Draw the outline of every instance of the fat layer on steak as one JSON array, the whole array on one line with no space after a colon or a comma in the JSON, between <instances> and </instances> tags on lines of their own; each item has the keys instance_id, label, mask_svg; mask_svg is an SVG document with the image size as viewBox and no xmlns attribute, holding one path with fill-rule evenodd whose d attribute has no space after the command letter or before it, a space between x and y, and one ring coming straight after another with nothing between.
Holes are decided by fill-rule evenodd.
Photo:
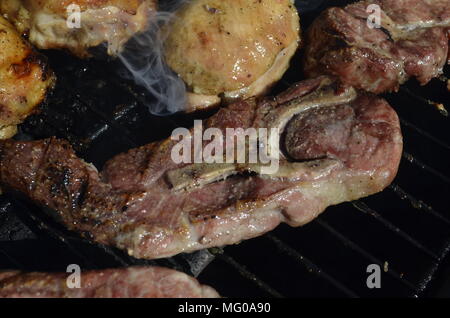
<instances>
[{"instance_id":1,"label":"fat layer on steak","mask_svg":"<svg viewBox=\"0 0 450 318\"><path fill-rule=\"evenodd\" d=\"M377 94L388 91L397 91L400 85L407 81L410 77L415 77L423 85L441 74L448 58L448 49L450 21L450 0L366 0L349 5L344 8L332 7L323 12L314 22L307 32L304 68L307 75L313 77L323 74L330 74L338 76L343 81L357 88L366 90ZM372 19L374 12L368 9L377 4L380 8L380 27L371 28L367 21L376 22Z\"/></svg>"},{"instance_id":2,"label":"fat layer on steak","mask_svg":"<svg viewBox=\"0 0 450 318\"><path fill-rule=\"evenodd\" d=\"M219 296L215 290L208 286L201 285L193 278L183 273L160 267L131 267L129 268L100 270L81 272L80 281L80 288L69 288L68 281L71 285L75 282L69 278L69 273L50 273L10 271L0 272L0 298L214 298Z\"/></svg>"},{"instance_id":3,"label":"fat layer on steak","mask_svg":"<svg viewBox=\"0 0 450 318\"><path fill-rule=\"evenodd\" d=\"M261 235L273 229L283 221L295 227L310 222L329 206L367 196L380 191L390 184L397 172L402 150L402 139L398 117L385 100L369 94L359 94L352 88L338 83L326 76L298 83L277 97L258 100L253 98L230 105L208 119L203 128L216 127L225 132L226 128L277 128L281 131L280 146L280 167L277 173L270 175L258 174L259 164L245 167L216 164L176 164L171 159L172 147L179 142L169 139L141 147L119 155L108 162L101 173L75 155L68 142L54 138L28 142L8 140L0 143L0 183L3 189L20 191L37 203L54 211L58 219L70 229L98 242L115 246L138 258L159 258L210 247L232 244Z\"/></svg>"}]
</instances>

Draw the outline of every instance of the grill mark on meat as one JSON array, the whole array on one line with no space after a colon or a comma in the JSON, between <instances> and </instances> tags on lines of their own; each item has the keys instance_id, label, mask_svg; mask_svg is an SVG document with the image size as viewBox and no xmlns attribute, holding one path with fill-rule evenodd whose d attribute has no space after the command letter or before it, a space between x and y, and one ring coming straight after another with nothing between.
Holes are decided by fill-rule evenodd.
<instances>
[{"instance_id":1,"label":"grill mark on meat","mask_svg":"<svg viewBox=\"0 0 450 318\"><path fill-rule=\"evenodd\" d=\"M81 185L79 191L79 193L74 197L73 202L72 208L75 210L75 209L80 208L82 207L87 194L88 182L83 177L81 180Z\"/></svg>"},{"instance_id":2,"label":"grill mark on meat","mask_svg":"<svg viewBox=\"0 0 450 318\"><path fill-rule=\"evenodd\" d=\"M38 181L32 178L36 176L36 172L39 171L44 164L45 163L51 142L51 140L45 140L44 145L43 155L42 156L39 163L35 168L33 172L32 170L30 174L31 177L30 184L28 188L28 190L31 194L34 191L38 183L35 181Z\"/></svg>"},{"instance_id":3,"label":"grill mark on meat","mask_svg":"<svg viewBox=\"0 0 450 318\"><path fill-rule=\"evenodd\" d=\"M334 36L334 40L332 44L330 46L330 50L338 50L347 48L351 47L347 42L339 37L337 36L340 35L336 32L332 32L331 30L328 30L324 31L333 36ZM325 53L324 51L323 53L319 59L322 58Z\"/></svg>"},{"instance_id":4,"label":"grill mark on meat","mask_svg":"<svg viewBox=\"0 0 450 318\"><path fill-rule=\"evenodd\" d=\"M190 169L197 171L195 176L200 178L209 172L200 165L175 164L170 160L171 149L175 142L170 139L141 147L119 155L107 162L100 175L92 166L77 158L68 143L55 139L27 142L9 140L0 143L0 184L5 188L23 192L34 201L55 211L64 225L99 243L115 246L138 258L158 258L209 247L231 244L260 235L275 228L282 221L294 226L302 225L312 220L328 206L368 195L384 189L395 176L401 156L402 144L399 122L395 113L384 100L371 95L357 94L354 90L327 77L321 77L299 83L277 97L258 101L251 99L234 104L222 109L208 120L205 127L217 127L222 130L235 127L276 128L290 133L290 137L281 142L294 160L281 156L279 171L274 175L265 176L258 173L259 165L249 166L243 170L231 167L233 176L228 178L220 170L220 165L208 165L218 171L218 176L210 180L206 179L203 185L190 187L198 181L189 177L183 180L188 185L177 190L167 180L169 173ZM352 134L337 134L337 143L330 142L326 135L327 131L347 131L347 121L351 122ZM345 109L342 115L334 118L330 115L341 108ZM355 114L351 119L347 114L349 106ZM53 184L63 181L53 193ZM298 135L302 129L306 132L302 137ZM304 157L309 148L311 156ZM314 139L316 135L324 140Z\"/></svg>"},{"instance_id":5,"label":"grill mark on meat","mask_svg":"<svg viewBox=\"0 0 450 318\"><path fill-rule=\"evenodd\" d=\"M388 29L387 29L383 27L378 28L387 36L389 41L393 43L394 43L394 40L391 34Z\"/></svg>"}]
</instances>

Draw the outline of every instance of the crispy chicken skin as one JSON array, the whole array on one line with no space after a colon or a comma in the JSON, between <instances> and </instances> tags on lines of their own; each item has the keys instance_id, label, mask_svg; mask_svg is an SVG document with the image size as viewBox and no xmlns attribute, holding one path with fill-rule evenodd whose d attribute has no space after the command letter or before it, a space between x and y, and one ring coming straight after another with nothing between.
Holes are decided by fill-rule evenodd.
<instances>
[{"instance_id":1,"label":"crispy chicken skin","mask_svg":"<svg viewBox=\"0 0 450 318\"><path fill-rule=\"evenodd\" d=\"M33 50L31 46L26 42L9 22L0 16L0 139L4 139L12 137L17 132L17 125L30 115L43 100L47 92L53 85L55 78L53 74L48 68L46 64L45 58Z\"/></svg>"},{"instance_id":2,"label":"crispy chicken skin","mask_svg":"<svg viewBox=\"0 0 450 318\"><path fill-rule=\"evenodd\" d=\"M108 42L108 53L114 55L119 52L124 43L136 33L145 30L149 18L156 10L156 0L22 0L1 0L0 5L1 13L14 24L21 33L27 34L32 44L41 49L66 49L80 57L89 57L88 49ZM78 5L80 9L80 28L69 28L67 23L73 12L67 9L71 5Z\"/></svg>"},{"instance_id":3,"label":"crispy chicken skin","mask_svg":"<svg viewBox=\"0 0 450 318\"><path fill-rule=\"evenodd\" d=\"M299 45L299 19L297 11L291 0L270 0L256 1L230 0L226 1L214 0L197 0L188 3L177 12L175 21L168 30L168 35L165 45L165 56L170 67L182 77L189 89L189 107L195 109L220 103L219 94L229 100L249 97L262 94L283 75L289 65L289 61Z\"/></svg>"}]
</instances>

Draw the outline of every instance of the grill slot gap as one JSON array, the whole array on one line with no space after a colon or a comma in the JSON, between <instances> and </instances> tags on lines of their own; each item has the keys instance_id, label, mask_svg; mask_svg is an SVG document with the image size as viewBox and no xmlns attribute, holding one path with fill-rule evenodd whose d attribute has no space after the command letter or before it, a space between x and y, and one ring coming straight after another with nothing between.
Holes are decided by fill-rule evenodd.
<instances>
[{"instance_id":1,"label":"grill slot gap","mask_svg":"<svg viewBox=\"0 0 450 318\"><path fill-rule=\"evenodd\" d=\"M328 231L341 241L345 245L357 252L372 262L372 263L377 264L381 267L383 267L383 262L355 243L347 237L336 230L326 222L319 217L316 221L319 225ZM413 291L416 292L418 291L419 287L414 285L414 284L403 278L400 274L390 268L387 273L394 278Z\"/></svg>"}]
</instances>

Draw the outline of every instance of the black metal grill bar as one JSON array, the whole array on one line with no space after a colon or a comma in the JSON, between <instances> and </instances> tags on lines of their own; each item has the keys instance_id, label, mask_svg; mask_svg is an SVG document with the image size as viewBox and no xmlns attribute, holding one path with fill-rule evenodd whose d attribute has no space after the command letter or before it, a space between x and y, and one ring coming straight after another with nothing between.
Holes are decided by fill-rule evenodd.
<instances>
[{"instance_id":1,"label":"black metal grill bar","mask_svg":"<svg viewBox=\"0 0 450 318\"><path fill-rule=\"evenodd\" d=\"M415 198L415 197L408 193L400 187L395 183L392 183L388 188L391 190L398 196L403 200L404 199L408 200L413 208L419 209L429 213L440 220L448 225L450 225L450 220L445 217L441 214L439 213L429 205L422 201Z\"/></svg>"},{"instance_id":2,"label":"black metal grill bar","mask_svg":"<svg viewBox=\"0 0 450 318\"><path fill-rule=\"evenodd\" d=\"M332 234L346 246L357 252L373 263L377 264L381 267L383 267L383 262L371 254L347 237L342 234L320 218L317 218L316 222ZM387 273L413 291L416 292L418 291L418 287L411 282L405 279L403 279L401 275L392 269L388 269Z\"/></svg>"},{"instance_id":3,"label":"black metal grill bar","mask_svg":"<svg viewBox=\"0 0 450 318\"><path fill-rule=\"evenodd\" d=\"M135 108L136 108L137 104L133 103L122 109L118 112L114 114L112 118L96 107L90 103L85 101L78 93L76 96L78 101L87 107L91 110L105 122L106 122L105 126L101 127L101 131L94 132L95 136L92 134L88 138L92 141L99 136L105 131L111 127L112 127L124 133L125 141L127 142L130 149L137 147L137 143L134 141L133 134L129 131L127 127L117 123L117 121L127 114ZM107 246L102 246L102 248L118 262L123 266L135 265L136 263L131 257L127 262L121 257L111 248ZM183 270L183 266L179 262L173 258L168 258L164 260L169 263L172 268L179 270ZM154 265L151 261L148 261L147 264Z\"/></svg>"},{"instance_id":4,"label":"black metal grill bar","mask_svg":"<svg viewBox=\"0 0 450 318\"><path fill-rule=\"evenodd\" d=\"M441 258L410 236L396 227L391 223L383 218L379 214L371 209L367 210L363 204L363 206L359 203L354 203L355 208L366 213L370 212L369 214L393 231L401 236L433 259L439 261ZM367 258L377 263L381 266L381 261L360 247L326 223L320 219L317 219L317 223L324 227L341 240L345 244L349 246ZM450 221L438 213L430 206L416 199L402 190L398 186L394 185L390 187L395 193L401 197L406 196L406 197L414 207L420 207L441 220L450 225ZM450 179L438 171L421 162L412 155L406 152L403 153L403 158L436 176L445 182L450 184ZM405 126L409 127L440 146L446 149L450 149L449 145L421 129L403 118L400 118L400 122ZM417 289L412 282L406 281L397 273L395 271L389 270L390 274L408 287L416 291ZM424 103L430 105L436 105L433 102L412 93L408 89L404 88L407 93L414 98L419 100ZM292 84L284 80L283 83L286 85L291 86ZM438 266L435 262L434 270Z\"/></svg>"},{"instance_id":5,"label":"black metal grill bar","mask_svg":"<svg viewBox=\"0 0 450 318\"><path fill-rule=\"evenodd\" d=\"M80 104L84 105L96 114L105 124L87 137L88 141L93 141L109 129L113 127L124 133L125 140L128 144L130 148L135 148L137 145L133 139L130 131L126 127L121 125L116 122L136 107L134 103L116 112L112 118L88 102L84 101L79 94L74 94ZM92 263L80 252L75 248L70 243L64 236L56 230L46 225L45 222L39 219L32 213L30 214L32 219L54 238L66 244L73 253L83 259L87 264ZM136 263L132 258L125 260L111 247L99 244L88 242L102 248L103 251L112 257L116 262L122 266L126 266L135 265ZM175 259L169 258L165 260L174 268L179 270L183 268Z\"/></svg>"},{"instance_id":6,"label":"black metal grill bar","mask_svg":"<svg viewBox=\"0 0 450 318\"><path fill-rule=\"evenodd\" d=\"M113 119L95 106L90 103L85 102L78 94L76 96L78 100L90 109L111 127L113 127L124 133L124 137L129 144L131 148L133 148L137 147L137 144L133 138L133 136L127 128L117 123L116 120L120 119L123 115L116 118L116 115Z\"/></svg>"},{"instance_id":7,"label":"black metal grill bar","mask_svg":"<svg viewBox=\"0 0 450 318\"><path fill-rule=\"evenodd\" d=\"M183 266L174 258L180 255L176 255L173 257L167 258L166 260L171 264L172 268L173 268L179 271L183 271Z\"/></svg>"},{"instance_id":8,"label":"black metal grill bar","mask_svg":"<svg viewBox=\"0 0 450 318\"><path fill-rule=\"evenodd\" d=\"M430 257L436 262L440 261L440 257L432 251L427 248L421 243L399 228L383 217L376 211L372 209L363 202L358 200L351 203L358 210L372 217L379 222L385 226L394 233L396 234Z\"/></svg>"},{"instance_id":9,"label":"black metal grill bar","mask_svg":"<svg viewBox=\"0 0 450 318\"><path fill-rule=\"evenodd\" d=\"M127 266L131 265L127 262L109 247L102 244L97 244L95 245L101 247L103 251L104 251L109 255L113 257L115 261L119 263L122 266ZM96 244L91 242L90 242L92 244Z\"/></svg>"},{"instance_id":10,"label":"black metal grill bar","mask_svg":"<svg viewBox=\"0 0 450 318\"><path fill-rule=\"evenodd\" d=\"M271 240L278 248L281 251L303 265L306 269L320 277L324 279L348 296L354 298L360 297L356 293L348 288L338 280L322 270L319 266L315 265L313 262L302 255L296 250L275 236L271 234L267 234L265 237Z\"/></svg>"},{"instance_id":11,"label":"black metal grill bar","mask_svg":"<svg viewBox=\"0 0 450 318\"><path fill-rule=\"evenodd\" d=\"M43 230L56 240L60 241L65 244L72 253L81 259L87 264L90 266L94 265L95 266L97 265L89 259L81 252L77 249L70 243L68 239L66 239L62 233L55 229L50 227L46 222L39 218L36 214L32 212L33 213L29 213L29 217L33 220L34 224L40 229Z\"/></svg>"},{"instance_id":12,"label":"black metal grill bar","mask_svg":"<svg viewBox=\"0 0 450 318\"><path fill-rule=\"evenodd\" d=\"M429 256L433 258L433 262L430 270L430 274L425 277L424 281L420 282L419 286L419 290L424 290L429 282L430 282L439 265L440 262L446 257L448 250L444 250L440 256L436 254L430 250L406 233L401 230L390 222L385 219L377 212L370 208L363 202L359 201L356 201L352 203L354 207L363 212L373 217L386 226L392 231L396 233L420 250ZM416 199L412 196L408 194L395 184L393 184L389 187L395 192L399 192L402 196L407 195L409 200L414 208L426 209L426 211L431 213L441 219L447 220L425 203L422 202Z\"/></svg>"},{"instance_id":13,"label":"black metal grill bar","mask_svg":"<svg viewBox=\"0 0 450 318\"><path fill-rule=\"evenodd\" d=\"M124 126L117 123L118 120L124 116L130 111L135 108L136 105L130 106L125 109L121 111L112 118L96 107L89 103L83 100L81 96L78 93L76 96L78 101L90 109L106 123L106 125L100 129L106 128L106 131L109 127L113 127L120 131L124 134L125 140L128 144L130 149L137 147L137 143L133 139L133 134ZM133 265L133 261L130 259L131 263L123 260L113 249L106 246L101 247L118 262L123 266ZM169 258L168 261L174 268L178 269L183 268L178 262L171 258ZM95 132L96 136L92 135L88 137L92 141L97 137L104 132L103 130L99 133Z\"/></svg>"},{"instance_id":14,"label":"black metal grill bar","mask_svg":"<svg viewBox=\"0 0 450 318\"><path fill-rule=\"evenodd\" d=\"M125 140L129 143L130 147L137 147L133 135L126 127L116 122L136 107L135 103L129 104L111 117L91 103L84 101L80 94L75 94L77 99L95 113L105 124L88 137L92 141L111 128L117 129L124 133ZM276 244L280 251L301 263L306 268L331 284L348 296L353 297L359 296L336 279L322 270L318 266L281 240L270 233L267 238ZM237 270L241 276L252 282L265 292L275 297L282 297L282 294L277 291L254 274L230 256L222 252L214 255ZM354 202L354 207L361 211L370 215L435 260L441 259L436 254L426 248L419 242L383 218L377 212L372 210L362 202ZM319 218L316 222L330 232L344 244L373 262L382 266L382 262L328 224ZM406 197L414 207L418 206L450 225L450 221L441 215L429 206L413 197L394 184L390 188L401 197ZM77 251L61 233L45 225L43 221L36 218L31 214L35 222L42 227L54 237L68 245L70 250L88 262L87 258ZM434 169L424 164L408 153L403 153L404 158L423 169L437 176L445 182L450 183L450 179ZM449 145L416 126L408 121L401 118L401 123L411 128L420 134L446 149L450 149ZM117 262L123 266L133 265L133 258L126 261L112 248L92 243L102 248L105 252L113 257ZM412 290L417 293L417 287L393 270L389 269L388 273ZM408 94L427 104L433 104L429 100L416 96L408 90ZM179 267L178 263L173 259L166 259L172 266ZM16 264L18 262L1 250L0 252ZM283 84L292 85L283 79ZM19 263L18 268L23 268Z\"/></svg>"},{"instance_id":15,"label":"black metal grill bar","mask_svg":"<svg viewBox=\"0 0 450 318\"><path fill-rule=\"evenodd\" d=\"M13 264L19 269L21 270L25 270L26 267L13 257L7 253L2 249L0 247L0 253L3 254L6 258L8 260Z\"/></svg>"},{"instance_id":16,"label":"black metal grill bar","mask_svg":"<svg viewBox=\"0 0 450 318\"><path fill-rule=\"evenodd\" d=\"M401 86L400 89L402 91L409 95L411 97L423 103L434 107L438 110L440 114L446 117L448 117L448 113L446 109L438 109L437 106L438 102L434 102L430 100L423 97L419 96L412 92L407 88L405 86Z\"/></svg>"},{"instance_id":17,"label":"black metal grill bar","mask_svg":"<svg viewBox=\"0 0 450 318\"><path fill-rule=\"evenodd\" d=\"M293 85L294 84L296 83L291 83L287 80L283 78L280 80L280 84L281 83L287 87L289 87Z\"/></svg>"},{"instance_id":18,"label":"black metal grill bar","mask_svg":"<svg viewBox=\"0 0 450 318\"><path fill-rule=\"evenodd\" d=\"M24 266L17 260L2 249L0 247L0 253L4 255L6 258L7 259L18 268L22 270L25 269L25 266ZM9 201L6 201L1 203L0 209L7 209L13 204Z\"/></svg>"},{"instance_id":19,"label":"black metal grill bar","mask_svg":"<svg viewBox=\"0 0 450 318\"><path fill-rule=\"evenodd\" d=\"M65 237L65 236L55 229L48 226L46 222L41 219L34 213L30 213L29 216L39 228L45 230L45 232L50 234L53 238L66 244L70 251L75 255L82 259L86 264L91 265L96 265L81 252L70 243ZM99 244L96 245L100 247L118 263L122 266L127 266L132 265L128 262L124 261L122 257L121 257L109 247ZM93 141L109 129L111 125L107 122L88 137L88 141ZM109 119L104 116L90 107L89 103L87 103L77 96L80 103L88 107L98 115L101 119L105 121L109 121ZM118 120L135 107L129 107L121 111L118 115L114 116L114 120ZM133 141L128 139L126 140L135 145ZM124 130L126 128L121 127L116 127ZM52 123L47 123L50 125Z\"/></svg>"},{"instance_id":20,"label":"black metal grill bar","mask_svg":"<svg viewBox=\"0 0 450 318\"><path fill-rule=\"evenodd\" d=\"M9 207L13 204L9 201L4 201L0 203L0 210L4 210L9 209Z\"/></svg>"},{"instance_id":21,"label":"black metal grill bar","mask_svg":"<svg viewBox=\"0 0 450 318\"><path fill-rule=\"evenodd\" d=\"M137 107L137 103L128 103L130 104L126 104L125 107L124 107L119 110L115 112L114 111L113 117L115 121L118 121Z\"/></svg>"},{"instance_id":22,"label":"black metal grill bar","mask_svg":"<svg viewBox=\"0 0 450 318\"><path fill-rule=\"evenodd\" d=\"M421 135L425 137L444 148L449 149L450 151L450 146L441 140L437 138L420 128L408 121L400 117L400 120L401 124L414 130L420 134Z\"/></svg>"},{"instance_id":23,"label":"black metal grill bar","mask_svg":"<svg viewBox=\"0 0 450 318\"><path fill-rule=\"evenodd\" d=\"M321 271L319 267L312 262L306 259L299 253L280 240L270 235L267 237L272 240L283 252L301 262L305 266L318 274L321 273L321 276L347 295L351 297L357 297L356 294L334 278ZM251 280L259 287L275 297L283 296L275 290L231 257L224 254L218 256L227 263L232 266L244 277ZM137 145L132 139L131 134L126 127L125 127L114 122L121 117L114 116L113 120L101 111L97 109L89 103L83 101L81 97L77 96L80 102L81 102L92 110L110 126L126 133L127 140L132 148ZM410 236L382 218L379 214L375 215L371 214L379 221L390 229L397 233L435 260L439 260L439 257L427 249L420 243L415 240ZM419 128L404 120L403 121L404 124L414 129L423 135L444 147L449 148L446 144L425 132ZM369 253L353 243L352 247L361 253L361 254L382 266L380 261ZM390 270L390 274L413 290L418 290L412 283L406 281L397 273ZM434 169L425 165L410 155L406 154L408 160L418 165L424 169L433 171ZM332 230L333 234L338 234L341 238L345 237L327 224L324 226ZM108 253L115 256L116 259L121 260L112 250L107 249ZM445 178L439 172L435 171L435 174ZM360 210L360 206L354 206Z\"/></svg>"},{"instance_id":24,"label":"black metal grill bar","mask_svg":"<svg viewBox=\"0 0 450 318\"><path fill-rule=\"evenodd\" d=\"M100 127L89 135L87 138L88 143L93 141L99 137L104 133L110 128L108 124L106 122L104 125Z\"/></svg>"},{"instance_id":25,"label":"black metal grill bar","mask_svg":"<svg viewBox=\"0 0 450 318\"><path fill-rule=\"evenodd\" d=\"M413 156L413 155L409 153L404 151L402 155L402 157L411 163L426 171L435 176L439 178L443 181L448 184L450 184L450 178L444 175L435 169L425 164Z\"/></svg>"},{"instance_id":26,"label":"black metal grill bar","mask_svg":"<svg viewBox=\"0 0 450 318\"><path fill-rule=\"evenodd\" d=\"M239 264L235 259L230 256L225 254L226 253L216 254L216 257L222 260L237 270L241 276L248 280L252 282L256 285L261 289L272 296L278 298L283 298L284 296L273 288L247 269L244 265Z\"/></svg>"}]
</instances>

